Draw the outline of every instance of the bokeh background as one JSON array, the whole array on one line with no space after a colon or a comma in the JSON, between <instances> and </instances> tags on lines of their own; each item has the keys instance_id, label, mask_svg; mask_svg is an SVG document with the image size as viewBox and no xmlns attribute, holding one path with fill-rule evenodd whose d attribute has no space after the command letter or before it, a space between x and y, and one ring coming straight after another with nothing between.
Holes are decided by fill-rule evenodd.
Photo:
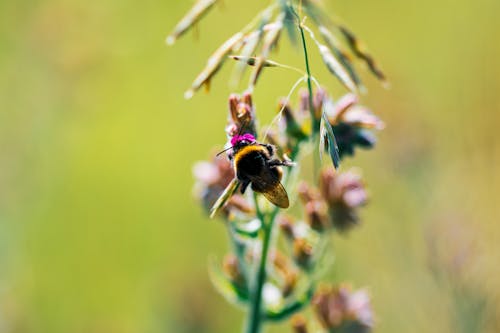
<instances>
[{"instance_id":1,"label":"bokeh background","mask_svg":"<svg viewBox=\"0 0 500 333\"><path fill-rule=\"evenodd\" d=\"M238 332L244 315L229 305L211 288L206 270L208 255L220 256L227 250L225 232L220 224L208 220L192 198L192 163L207 157L213 146L223 145L229 70L225 68L213 82L210 94L199 93L192 101L183 100L183 93L215 47L250 20L268 1L224 1L192 32L172 47L165 46L165 37L190 6L192 1L164 1L0 0L0 332L94 333L179 332ZM339 17L363 38L382 64L393 85L385 91L366 71L363 76L370 92L361 99L385 120L388 128L380 134L377 150L361 153L345 164L362 167L371 193L371 203L362 213L364 225L345 237L334 237L336 262L325 280L350 282L356 287L370 288L379 332L498 332L500 328L500 253L498 243L500 236L500 142L497 129L500 124L500 29L498 0L324 1L328 12ZM273 118L278 97L286 95L297 76L291 71L265 72L254 97L263 124ZM343 92L313 52L312 72L338 96ZM302 67L301 54L284 41L275 59ZM271 332L288 332L287 323L273 328Z\"/></svg>"}]
</instances>

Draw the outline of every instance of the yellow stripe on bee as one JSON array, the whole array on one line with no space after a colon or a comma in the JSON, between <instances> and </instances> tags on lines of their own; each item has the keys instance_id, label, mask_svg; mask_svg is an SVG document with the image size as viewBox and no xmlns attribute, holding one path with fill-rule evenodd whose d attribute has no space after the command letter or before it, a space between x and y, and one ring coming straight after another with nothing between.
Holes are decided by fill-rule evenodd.
<instances>
[{"instance_id":1,"label":"yellow stripe on bee","mask_svg":"<svg viewBox=\"0 0 500 333\"><path fill-rule=\"evenodd\" d=\"M259 145L249 145L242 148L235 154L234 159L234 166L236 167L241 159L248 154L254 152L259 152L263 153L267 158L268 156L268 152L266 147Z\"/></svg>"}]
</instances>

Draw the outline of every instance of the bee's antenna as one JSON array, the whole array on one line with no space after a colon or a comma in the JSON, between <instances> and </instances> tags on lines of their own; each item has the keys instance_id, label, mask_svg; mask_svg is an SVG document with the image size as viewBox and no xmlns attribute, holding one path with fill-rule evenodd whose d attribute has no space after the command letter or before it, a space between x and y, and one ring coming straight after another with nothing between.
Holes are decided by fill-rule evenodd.
<instances>
[{"instance_id":1,"label":"bee's antenna","mask_svg":"<svg viewBox=\"0 0 500 333\"><path fill-rule=\"evenodd\" d=\"M230 147L226 149L225 149L218 153L217 153L216 157L220 156L222 154L227 151L232 149L234 147Z\"/></svg>"}]
</instances>

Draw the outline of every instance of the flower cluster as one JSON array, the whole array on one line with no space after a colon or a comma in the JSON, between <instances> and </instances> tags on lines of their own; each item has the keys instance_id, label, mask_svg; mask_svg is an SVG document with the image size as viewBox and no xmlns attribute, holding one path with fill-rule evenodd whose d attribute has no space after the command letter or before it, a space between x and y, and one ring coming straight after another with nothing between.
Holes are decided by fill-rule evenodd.
<instances>
[{"instance_id":1,"label":"flower cluster","mask_svg":"<svg viewBox=\"0 0 500 333\"><path fill-rule=\"evenodd\" d=\"M269 320L286 318L310 302L314 288L308 278L324 260L331 231L344 232L359 224L359 209L366 204L368 197L364 183L359 173L354 169L340 172L331 167L325 167L320 172L317 186L301 181L297 187L297 201L302 207L302 218L276 211L275 221L288 244L282 251L276 246L270 248L268 273L263 294L264 311ZM215 284L228 300L239 303L247 303L252 301L251 267L261 260L262 241L259 237L263 229L262 211L258 211L258 200L254 202L250 196L237 192L227 197L220 216L226 221L237 250L225 256L220 272L211 276ZM275 131L269 131L268 135L278 154L294 156L301 144L309 142L312 135L307 127L310 112L308 104L303 101L309 98L306 93L301 92L298 107L295 111L286 100L279 103L281 121L276 124ZM195 192L207 212L236 177L232 154L228 152L231 159L224 156L214 157L211 162L205 161L196 163L194 173L197 180ZM313 99L314 113L322 114L318 110L326 109L330 124L334 126L344 121L354 128L366 128L367 123L374 124L373 128L380 128L381 121L365 112L365 118L349 117L349 110L357 112L355 100L349 95L333 103L324 90L318 90ZM229 143L234 142L234 137L243 138L247 135L257 135L256 112L250 92L240 96L233 94L229 98L227 134ZM320 292L314 298L316 306L324 307ZM346 288L336 290L338 297L347 295ZM365 331L372 326L364 325ZM351 308L345 312L350 314Z\"/></svg>"},{"instance_id":2,"label":"flower cluster","mask_svg":"<svg viewBox=\"0 0 500 333\"><path fill-rule=\"evenodd\" d=\"M196 180L195 194L211 217L221 218L228 231L231 250L220 263L214 262L210 268L212 282L228 301L248 308L247 333L260 333L263 323L291 318L294 332L307 333L308 319L297 313L309 305L313 307L317 320L325 331L348 333L369 332L374 324L369 298L364 290L353 292L346 285L317 289L317 281L331 257L330 239L332 234L345 232L359 224L359 209L367 203L368 195L359 172L354 169L339 172L339 163L347 156L353 156L358 148L373 148L376 142L373 130L383 129L384 123L360 103L356 94L365 89L355 68L357 60L364 62L375 77L385 83L386 78L362 42L347 27L328 18L317 0L275 0L242 30L235 33L214 52L185 95L188 99L203 86L207 88L228 57L236 60L235 82L239 82L245 69L252 68L247 91L240 95L230 94L228 105L228 122L225 128L227 139L224 150L208 161L198 162L193 169ZM260 130L252 93L265 68L291 69L302 75L287 97L280 100L277 115L262 137L258 136ZM330 96L319 84L310 71L306 35L316 47L326 67L350 92L337 100ZM277 47L285 30L293 44L300 41L304 53L305 71L270 59L271 52ZM219 0L198 0L167 38L167 43L172 44L204 16ZM298 167L307 156L316 160L314 173L318 178L308 183L301 181ZM293 108L289 97L302 82L307 83L307 90L300 92L298 106ZM333 166L321 158L326 151L330 156ZM303 148L313 146L313 154L302 154ZM282 211L290 206L295 215ZM323 41L315 38L318 32ZM312 25L306 25L306 16ZM313 82L319 87L314 91Z\"/></svg>"},{"instance_id":3,"label":"flower cluster","mask_svg":"<svg viewBox=\"0 0 500 333\"><path fill-rule=\"evenodd\" d=\"M368 196L360 175L352 170L342 173L338 173L331 169L324 169L320 175L320 190L317 189L304 182L299 185L299 196L304 207L306 220L312 229L321 232L330 228L334 228L339 231L345 231L358 224L358 209L366 204Z\"/></svg>"}]
</instances>

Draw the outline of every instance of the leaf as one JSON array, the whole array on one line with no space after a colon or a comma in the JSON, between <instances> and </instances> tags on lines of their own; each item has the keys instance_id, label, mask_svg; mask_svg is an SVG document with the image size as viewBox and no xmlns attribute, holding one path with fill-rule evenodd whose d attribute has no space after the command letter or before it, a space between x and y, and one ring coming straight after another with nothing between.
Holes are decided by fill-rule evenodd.
<instances>
[{"instance_id":1,"label":"leaf","mask_svg":"<svg viewBox=\"0 0 500 333\"><path fill-rule=\"evenodd\" d=\"M313 296L315 287L312 285L306 290L305 290L303 294L296 298L290 301L284 303L284 304L281 308L273 310L271 309L266 309L265 314L266 320L273 321L280 321L288 318L292 315L296 313L305 307L309 304Z\"/></svg>"},{"instance_id":2,"label":"leaf","mask_svg":"<svg viewBox=\"0 0 500 333\"><path fill-rule=\"evenodd\" d=\"M212 257L209 263L209 276L212 283L218 292L230 303L236 305L241 305L248 302L249 298L248 292L239 288L227 278L221 270L218 265Z\"/></svg>"},{"instance_id":3,"label":"leaf","mask_svg":"<svg viewBox=\"0 0 500 333\"><path fill-rule=\"evenodd\" d=\"M322 115L323 121L324 126L326 130L328 141L328 147L331 159L336 170L338 168L340 164L340 158L339 154L338 147L334 133L331 124L330 124L325 112L323 111Z\"/></svg>"},{"instance_id":4,"label":"leaf","mask_svg":"<svg viewBox=\"0 0 500 333\"><path fill-rule=\"evenodd\" d=\"M210 211L210 218L213 218L226 203L228 199L232 196L237 189L239 187L240 183L237 179L238 178L234 178L228 185L226 188L216 201L212 207Z\"/></svg>"},{"instance_id":5,"label":"leaf","mask_svg":"<svg viewBox=\"0 0 500 333\"><path fill-rule=\"evenodd\" d=\"M235 232L240 235L252 238L256 238L258 236L260 229L261 231L262 224L260 220L259 219L255 219L251 221L246 223L234 223L233 226Z\"/></svg>"}]
</instances>

